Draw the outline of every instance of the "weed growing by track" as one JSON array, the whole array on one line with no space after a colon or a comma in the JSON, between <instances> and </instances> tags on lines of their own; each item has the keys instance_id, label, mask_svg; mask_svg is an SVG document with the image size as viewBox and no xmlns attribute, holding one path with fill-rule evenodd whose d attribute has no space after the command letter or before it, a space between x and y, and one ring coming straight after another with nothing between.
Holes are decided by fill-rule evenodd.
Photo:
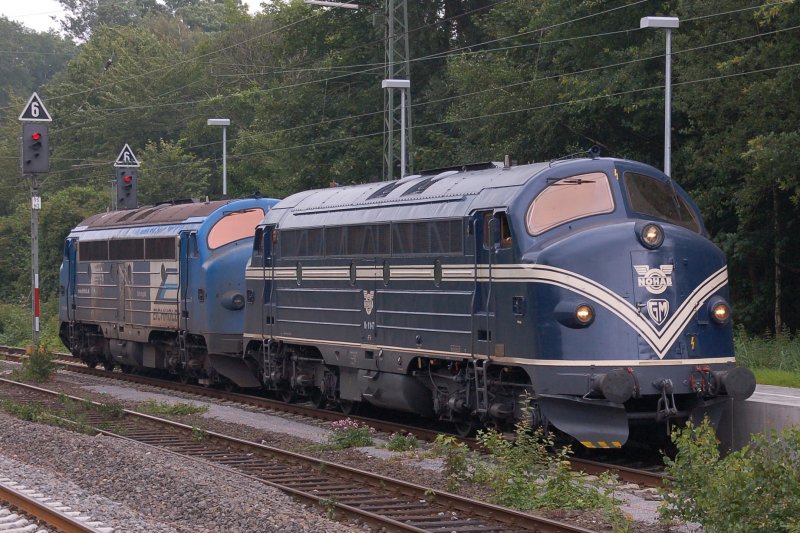
<instances>
[{"instance_id":1,"label":"weed growing by track","mask_svg":"<svg viewBox=\"0 0 800 533\"><path fill-rule=\"evenodd\" d=\"M207 405L199 405L188 403L177 403L173 404L166 402L151 400L147 400L137 405L137 410L147 414L158 415L173 415L177 416L184 415L189 415L205 413L209 410Z\"/></svg>"},{"instance_id":2,"label":"weed growing by track","mask_svg":"<svg viewBox=\"0 0 800 533\"><path fill-rule=\"evenodd\" d=\"M88 421L88 413L92 406L72 399L63 394L58 396L58 406L50 408L38 403L21 403L10 400L0 400L0 409L22 420L55 426L90 435L97 434Z\"/></svg>"},{"instance_id":3,"label":"weed growing by track","mask_svg":"<svg viewBox=\"0 0 800 533\"><path fill-rule=\"evenodd\" d=\"M13 371L10 376L12 380L40 383L47 382L56 370L56 366L53 360L53 353L42 344L30 347L30 353L28 357L23 360L21 368Z\"/></svg>"},{"instance_id":4,"label":"weed growing by track","mask_svg":"<svg viewBox=\"0 0 800 533\"><path fill-rule=\"evenodd\" d=\"M392 433L386 443L385 448L391 451L402 452L415 450L419 447L419 443L416 437L412 434Z\"/></svg>"},{"instance_id":5,"label":"weed growing by track","mask_svg":"<svg viewBox=\"0 0 800 533\"><path fill-rule=\"evenodd\" d=\"M455 491L465 482L472 482L488 486L492 489L494 503L520 510L549 509L574 510L601 510L616 532L626 531L630 526L630 521L619 509L613 497L614 480L609 476L601 476L597 482L589 484L571 471L568 459L572 452L568 446L556 449L552 434L544 432L541 428L533 430L528 416L524 416L515 426L515 439L509 440L501 433L493 429L478 432L478 441L490 454L486 461L453 436L439 435L434 443L432 454L443 458L448 490Z\"/></svg>"},{"instance_id":6,"label":"weed growing by track","mask_svg":"<svg viewBox=\"0 0 800 533\"><path fill-rule=\"evenodd\" d=\"M343 449L353 447L373 446L372 435L375 429L348 418L332 422L332 431L328 438L328 444L335 449Z\"/></svg>"}]
</instances>

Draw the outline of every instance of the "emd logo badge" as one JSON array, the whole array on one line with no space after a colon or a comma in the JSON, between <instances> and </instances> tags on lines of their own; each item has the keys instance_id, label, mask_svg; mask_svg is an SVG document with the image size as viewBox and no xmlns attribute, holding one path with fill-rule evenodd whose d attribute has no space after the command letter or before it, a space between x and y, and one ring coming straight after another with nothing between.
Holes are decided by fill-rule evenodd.
<instances>
[{"instance_id":1,"label":"emd logo badge","mask_svg":"<svg viewBox=\"0 0 800 533\"><path fill-rule=\"evenodd\" d=\"M367 315L369 315L372 313L374 306L374 291L363 290L364 298L364 308Z\"/></svg>"},{"instance_id":2,"label":"emd logo badge","mask_svg":"<svg viewBox=\"0 0 800 533\"><path fill-rule=\"evenodd\" d=\"M634 269L638 275L638 286L643 287L652 294L660 294L666 291L667 287L672 286L672 274L674 267L673 265L663 265L659 268L651 268L647 265L634 265Z\"/></svg>"},{"instance_id":3,"label":"emd logo badge","mask_svg":"<svg viewBox=\"0 0 800 533\"><path fill-rule=\"evenodd\" d=\"M646 308L651 319L659 326L665 321L669 313L669 301L662 299L652 299L647 301Z\"/></svg>"}]
</instances>

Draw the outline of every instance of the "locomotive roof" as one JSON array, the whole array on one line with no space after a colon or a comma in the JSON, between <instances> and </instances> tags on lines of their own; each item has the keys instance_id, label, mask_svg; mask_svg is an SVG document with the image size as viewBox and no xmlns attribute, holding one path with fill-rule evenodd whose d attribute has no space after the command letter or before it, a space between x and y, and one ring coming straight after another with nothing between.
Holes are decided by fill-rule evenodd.
<instances>
[{"instance_id":1,"label":"locomotive roof","mask_svg":"<svg viewBox=\"0 0 800 533\"><path fill-rule=\"evenodd\" d=\"M210 202L200 202L173 204L162 204L129 210L114 211L93 215L81 222L78 227L85 230L149 226L182 223L190 219L199 217L204 218L221 207L229 203L229 201L214 201Z\"/></svg>"},{"instance_id":2,"label":"locomotive roof","mask_svg":"<svg viewBox=\"0 0 800 533\"><path fill-rule=\"evenodd\" d=\"M519 194L519 189L544 170L553 167L572 163L567 161L556 163L538 163L506 167L499 163L488 163L408 176L399 180L300 192L280 201L267 216L266 223L280 219L281 227L310 227L324 225L355 224L367 221L444 218L465 216L475 210L507 206Z\"/></svg>"}]
</instances>

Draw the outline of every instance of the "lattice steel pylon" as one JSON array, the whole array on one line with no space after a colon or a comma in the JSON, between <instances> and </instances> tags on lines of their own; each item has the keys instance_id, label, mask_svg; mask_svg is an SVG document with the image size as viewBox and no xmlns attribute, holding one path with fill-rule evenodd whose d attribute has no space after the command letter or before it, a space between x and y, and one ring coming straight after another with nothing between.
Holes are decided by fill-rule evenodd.
<instances>
[{"instance_id":1,"label":"lattice steel pylon","mask_svg":"<svg viewBox=\"0 0 800 533\"><path fill-rule=\"evenodd\" d=\"M385 89L384 94L384 151L383 180L393 180L400 163L401 153L405 152L407 158L406 167L409 173L413 173L413 159L411 147L413 146L411 104L411 96L410 89L406 89L405 110L402 109L402 101L396 89ZM407 0L386 0L385 55L385 79L401 79L410 80L410 63ZM407 150L401 150L396 141L402 128L401 118L405 111L405 123Z\"/></svg>"}]
</instances>

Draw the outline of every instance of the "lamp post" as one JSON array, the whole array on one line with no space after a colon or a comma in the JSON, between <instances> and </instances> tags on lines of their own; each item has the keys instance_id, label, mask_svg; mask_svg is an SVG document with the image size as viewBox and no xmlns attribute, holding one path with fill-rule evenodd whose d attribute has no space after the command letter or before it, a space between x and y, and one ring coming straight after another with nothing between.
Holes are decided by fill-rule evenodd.
<instances>
[{"instance_id":1,"label":"lamp post","mask_svg":"<svg viewBox=\"0 0 800 533\"><path fill-rule=\"evenodd\" d=\"M400 174L401 179L405 177L406 171L406 111L406 96L407 92L410 88L410 80L402 79L386 79L382 81L382 88L391 90L394 89L400 89L401 95L401 122L400 126L401 132Z\"/></svg>"},{"instance_id":2,"label":"lamp post","mask_svg":"<svg viewBox=\"0 0 800 533\"><path fill-rule=\"evenodd\" d=\"M226 161L226 132L227 128L230 124L230 119L212 119L207 120L207 125L212 126L223 126L223 188L222 192L224 200L227 197L227 184Z\"/></svg>"},{"instance_id":3,"label":"lamp post","mask_svg":"<svg viewBox=\"0 0 800 533\"><path fill-rule=\"evenodd\" d=\"M664 153L664 173L669 176L671 175L671 29L679 27L679 17L671 17L647 16L640 19L640 28L662 28L666 30L666 35L665 98L665 130Z\"/></svg>"}]
</instances>

